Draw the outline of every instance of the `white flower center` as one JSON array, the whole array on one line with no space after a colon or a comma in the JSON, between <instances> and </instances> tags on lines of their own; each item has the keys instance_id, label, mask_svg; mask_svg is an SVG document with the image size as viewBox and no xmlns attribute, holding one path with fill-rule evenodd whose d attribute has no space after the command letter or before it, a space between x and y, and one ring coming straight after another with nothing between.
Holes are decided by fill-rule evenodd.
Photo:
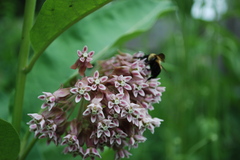
<instances>
[{"instance_id":1,"label":"white flower center","mask_svg":"<svg viewBox=\"0 0 240 160\"><path fill-rule=\"evenodd\" d=\"M119 104L120 102L120 100L119 99L115 99L114 102L114 104Z\"/></svg>"},{"instance_id":2,"label":"white flower center","mask_svg":"<svg viewBox=\"0 0 240 160\"><path fill-rule=\"evenodd\" d=\"M106 125L104 126L102 126L102 128L104 131L108 130L108 126Z\"/></svg>"},{"instance_id":3,"label":"white flower center","mask_svg":"<svg viewBox=\"0 0 240 160\"><path fill-rule=\"evenodd\" d=\"M83 55L84 58L88 57L88 53L86 52L84 52Z\"/></svg>"},{"instance_id":4,"label":"white flower center","mask_svg":"<svg viewBox=\"0 0 240 160\"><path fill-rule=\"evenodd\" d=\"M98 80L97 78L95 81L95 84L99 84L100 82L99 78Z\"/></svg>"},{"instance_id":5,"label":"white flower center","mask_svg":"<svg viewBox=\"0 0 240 160\"><path fill-rule=\"evenodd\" d=\"M126 82L125 84L125 81L121 81L120 84L121 86L125 86Z\"/></svg>"},{"instance_id":6,"label":"white flower center","mask_svg":"<svg viewBox=\"0 0 240 160\"><path fill-rule=\"evenodd\" d=\"M81 88L79 91L80 94L84 94L85 90L85 88Z\"/></svg>"},{"instance_id":7,"label":"white flower center","mask_svg":"<svg viewBox=\"0 0 240 160\"><path fill-rule=\"evenodd\" d=\"M140 90L143 88L141 86L136 86L138 87L135 89Z\"/></svg>"},{"instance_id":8,"label":"white flower center","mask_svg":"<svg viewBox=\"0 0 240 160\"><path fill-rule=\"evenodd\" d=\"M133 113L133 109L131 107L128 111L128 113Z\"/></svg>"}]
</instances>

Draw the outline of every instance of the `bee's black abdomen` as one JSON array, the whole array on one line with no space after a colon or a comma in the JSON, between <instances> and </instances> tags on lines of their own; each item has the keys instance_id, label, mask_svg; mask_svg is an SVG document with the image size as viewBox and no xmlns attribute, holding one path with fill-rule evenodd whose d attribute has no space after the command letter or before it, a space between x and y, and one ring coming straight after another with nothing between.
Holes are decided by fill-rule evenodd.
<instances>
[{"instance_id":1,"label":"bee's black abdomen","mask_svg":"<svg viewBox=\"0 0 240 160\"><path fill-rule=\"evenodd\" d=\"M148 80L153 79L151 78L155 78L160 74L161 70L160 65L156 62L154 63L150 63L151 77L148 78Z\"/></svg>"},{"instance_id":2,"label":"bee's black abdomen","mask_svg":"<svg viewBox=\"0 0 240 160\"><path fill-rule=\"evenodd\" d=\"M140 57L140 59L145 59L145 63L149 65L150 66L151 76L147 79L149 80L153 78L156 78L160 73L162 68L161 63L162 61L163 63L165 59L165 55L162 53L158 54L158 55L154 53L151 53L151 54L143 56L144 57Z\"/></svg>"}]
</instances>

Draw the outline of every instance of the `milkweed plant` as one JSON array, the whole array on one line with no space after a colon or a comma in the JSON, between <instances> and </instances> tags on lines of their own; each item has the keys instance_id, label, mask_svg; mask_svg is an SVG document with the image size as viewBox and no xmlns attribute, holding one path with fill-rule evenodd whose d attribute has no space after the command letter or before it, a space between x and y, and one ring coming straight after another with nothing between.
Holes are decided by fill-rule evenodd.
<instances>
[{"instance_id":1,"label":"milkweed plant","mask_svg":"<svg viewBox=\"0 0 240 160\"><path fill-rule=\"evenodd\" d=\"M31 119L28 123L30 131L34 132L36 138L42 139L46 139L47 143L53 143L56 145L61 145L65 147L63 151L66 154L71 154L74 156L80 156L84 159L88 157L94 159L97 157L101 158L101 152L103 152L105 147L110 148L115 151L115 159L127 158L132 154L128 151L132 148L137 148L139 143L145 142L147 138L143 136L145 130L149 130L154 134L154 128L159 126L163 120L151 116L148 111L154 109L153 104L161 101L162 92L166 91L164 86L160 86L159 78L148 79L151 73L144 59L135 58L144 56L144 52L137 52L132 55L127 53L120 53L111 59L100 61L98 70L94 71L93 75L87 75L86 70L93 67L91 61L95 51L88 51L88 47L84 46L82 50L77 51L77 60L70 68L77 69L81 78L77 80L73 86L67 88L61 87L55 91L50 92L48 91L43 92L38 98L43 101L41 113L28 113Z\"/></svg>"}]
</instances>

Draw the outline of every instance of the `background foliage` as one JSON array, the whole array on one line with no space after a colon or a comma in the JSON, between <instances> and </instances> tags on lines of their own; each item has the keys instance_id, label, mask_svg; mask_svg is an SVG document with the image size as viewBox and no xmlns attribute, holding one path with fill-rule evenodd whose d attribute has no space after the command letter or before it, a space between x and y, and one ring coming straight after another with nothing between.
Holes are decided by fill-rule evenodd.
<instances>
[{"instance_id":1,"label":"background foliage","mask_svg":"<svg viewBox=\"0 0 240 160\"><path fill-rule=\"evenodd\" d=\"M228 10L221 14L217 12L217 8L213 9L216 14L215 18L206 20L202 17L198 18L194 17L192 10L197 1L188 0L183 2L176 0L169 1L135 0L130 1L118 0L103 7L70 28L51 44L35 65L27 80L26 92L22 125L22 133L28 130L26 123L30 118L25 114L39 111L41 101L36 98L43 91L54 91L75 72L68 68L75 62L76 50L87 44L90 50L94 50L98 53L105 53L102 57L96 56L95 61L115 54L117 49L131 53L141 50L147 53L154 52L163 52L166 56L165 70L160 74L162 85L166 87L166 91L163 95L161 103L156 105L150 115L164 119L161 127L156 129L153 135L148 132L145 136L149 139L144 143L139 145L138 149L132 150L133 156L129 159L143 160L147 159L182 160L199 160L203 159L216 160L239 159L240 129L239 123L240 109L239 105L240 99L240 57L239 50L240 26L239 21L240 13L238 9L240 5L239 0L225 1ZM20 1L13 0L1 2L0 17L0 51L0 117L7 121L11 121L11 112L12 94L14 90L16 68L21 32L24 4ZM46 146L45 141L40 140L34 147L27 159L68 159L75 159L67 155L60 154L63 148L52 145ZM113 155L110 150L103 155L104 159L112 159ZM38 1L36 14L42 6L43 1ZM172 6L171 2L176 6L175 10ZM202 8L208 4L202 3ZM216 4L218 0L211 0Z\"/></svg>"}]
</instances>

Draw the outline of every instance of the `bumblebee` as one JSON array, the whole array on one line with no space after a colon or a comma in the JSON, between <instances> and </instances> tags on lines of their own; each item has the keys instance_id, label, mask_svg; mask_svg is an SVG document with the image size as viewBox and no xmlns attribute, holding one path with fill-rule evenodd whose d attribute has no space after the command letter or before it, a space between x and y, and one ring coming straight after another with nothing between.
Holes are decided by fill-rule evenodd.
<instances>
[{"instance_id":1,"label":"bumblebee","mask_svg":"<svg viewBox=\"0 0 240 160\"><path fill-rule=\"evenodd\" d=\"M143 56L141 59L145 59L146 65L147 63L150 67L151 72L151 76L146 80L149 80L153 78L156 78L160 73L162 69L164 69L161 63L165 61L165 55L162 53L158 54L152 53L151 54Z\"/></svg>"}]
</instances>

